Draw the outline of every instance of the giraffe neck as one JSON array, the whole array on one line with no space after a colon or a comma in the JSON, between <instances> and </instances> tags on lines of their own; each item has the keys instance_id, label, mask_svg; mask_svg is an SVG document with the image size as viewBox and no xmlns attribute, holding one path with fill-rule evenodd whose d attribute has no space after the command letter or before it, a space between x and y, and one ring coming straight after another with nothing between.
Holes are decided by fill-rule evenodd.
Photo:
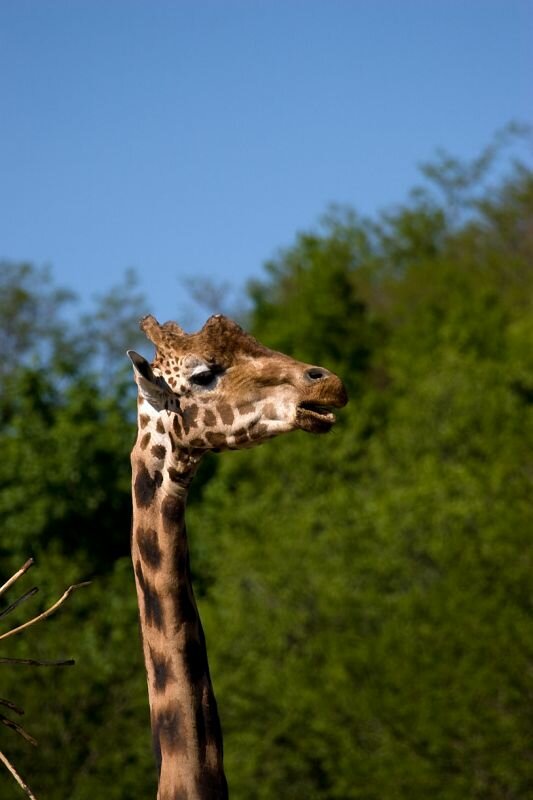
<instances>
[{"instance_id":1,"label":"giraffe neck","mask_svg":"<svg viewBox=\"0 0 533 800\"><path fill-rule=\"evenodd\" d=\"M200 459L189 450L180 450L171 436L166 447L162 429L145 423L145 429L139 428L139 437L132 453L133 499L132 555L139 606L143 648L147 678L153 743L159 774L158 800L224 800L227 796L227 786L222 763L222 738L216 702L209 674L205 639L192 588L184 513L188 488Z\"/></svg>"}]
</instances>

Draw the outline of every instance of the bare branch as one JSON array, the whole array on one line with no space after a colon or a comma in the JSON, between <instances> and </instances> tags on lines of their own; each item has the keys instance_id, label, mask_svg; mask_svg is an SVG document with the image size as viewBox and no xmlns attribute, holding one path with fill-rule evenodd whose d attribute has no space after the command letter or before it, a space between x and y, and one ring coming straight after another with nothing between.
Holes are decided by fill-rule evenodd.
<instances>
[{"instance_id":1,"label":"bare branch","mask_svg":"<svg viewBox=\"0 0 533 800\"><path fill-rule=\"evenodd\" d=\"M10 728L19 734L23 738L34 746L37 746L37 741L29 734L19 724L0 714L0 723Z\"/></svg>"},{"instance_id":2,"label":"bare branch","mask_svg":"<svg viewBox=\"0 0 533 800\"><path fill-rule=\"evenodd\" d=\"M83 582L71 586L67 589L58 601L45 611L32 619L0 635L0 641L22 631L52 615L67 599L77 589L90 584L90 582Z\"/></svg>"},{"instance_id":3,"label":"bare branch","mask_svg":"<svg viewBox=\"0 0 533 800\"><path fill-rule=\"evenodd\" d=\"M0 750L0 760L5 766L12 775L16 781L30 799L31 800L37 800L37 799L30 789L3 753Z\"/></svg>"},{"instance_id":4,"label":"bare branch","mask_svg":"<svg viewBox=\"0 0 533 800\"><path fill-rule=\"evenodd\" d=\"M28 571L34 563L34 558L29 558L20 569L9 578L0 588L0 596L2 596L23 574Z\"/></svg>"},{"instance_id":5,"label":"bare branch","mask_svg":"<svg viewBox=\"0 0 533 800\"><path fill-rule=\"evenodd\" d=\"M0 641L25 630L54 614L75 590L89 584L89 582L83 582L69 587L57 601L43 612L22 624L0 635ZM33 666L72 666L75 662L71 659L50 661L46 660L0 657L0 664L23 664ZM8 770L30 800L37 800L33 793L4 754L0 751L0 760ZM0 713L0 724L10 728L35 747L38 743L22 726ZM0 587L0 597L34 564L33 557L29 560ZM0 618L5 617L27 599L35 595L38 590L36 586L27 591L5 608L0 614ZM24 711L10 701L0 698L0 707L4 706L14 712L22 715Z\"/></svg>"},{"instance_id":6,"label":"bare branch","mask_svg":"<svg viewBox=\"0 0 533 800\"><path fill-rule=\"evenodd\" d=\"M22 595L18 599L14 601L5 609L0 613L0 618L6 616L12 611L19 605L27 599L35 595L39 591L38 587L33 587Z\"/></svg>"},{"instance_id":7,"label":"bare branch","mask_svg":"<svg viewBox=\"0 0 533 800\"><path fill-rule=\"evenodd\" d=\"M0 698L0 705L4 706L15 712L20 715L24 715L24 710L20 708L10 701L6 699Z\"/></svg>"},{"instance_id":8,"label":"bare branch","mask_svg":"<svg viewBox=\"0 0 533 800\"><path fill-rule=\"evenodd\" d=\"M21 664L33 666L71 666L75 664L74 659L58 660L46 660L28 659L18 658L0 657L0 664Z\"/></svg>"}]
</instances>

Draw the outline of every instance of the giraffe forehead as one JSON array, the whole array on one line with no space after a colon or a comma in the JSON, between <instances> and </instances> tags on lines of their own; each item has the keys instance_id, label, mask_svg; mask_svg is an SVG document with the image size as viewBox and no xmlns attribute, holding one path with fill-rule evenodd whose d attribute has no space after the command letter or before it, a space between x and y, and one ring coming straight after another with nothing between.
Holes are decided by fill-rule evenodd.
<instances>
[{"instance_id":1,"label":"giraffe forehead","mask_svg":"<svg viewBox=\"0 0 533 800\"><path fill-rule=\"evenodd\" d=\"M186 360L192 359L218 365L227 368L242 358L256 358L261 356L277 354L265 347L231 320L220 315L209 319L199 333L187 334L179 330L174 323L167 323L157 327L155 336L151 331L150 337L156 346L156 358L154 363L176 366L177 361L183 366Z\"/></svg>"},{"instance_id":2,"label":"giraffe forehead","mask_svg":"<svg viewBox=\"0 0 533 800\"><path fill-rule=\"evenodd\" d=\"M180 373L191 370L198 365L204 364L205 360L194 354L184 354L178 355L170 351L158 351L152 365L154 368L175 373Z\"/></svg>"},{"instance_id":3,"label":"giraffe forehead","mask_svg":"<svg viewBox=\"0 0 533 800\"><path fill-rule=\"evenodd\" d=\"M272 392L276 386L281 387L295 383L307 365L279 352L267 348L231 320L221 315L210 318L198 333L187 334L174 323L157 324L152 318L147 334L156 346L156 354L151 366L161 373L175 392L185 392L195 368L205 365L219 368L228 373L221 389L237 396L247 391L254 391L258 386L269 387Z\"/></svg>"},{"instance_id":4,"label":"giraffe forehead","mask_svg":"<svg viewBox=\"0 0 533 800\"><path fill-rule=\"evenodd\" d=\"M171 350L184 353L195 349L201 352L206 348L216 349L220 347L235 349L239 346L254 349L263 348L251 335L247 333L234 321L222 315L216 315L209 318L201 330L196 333L187 334L174 322L167 322L161 325L150 315L141 321L141 327L145 332L150 340L161 350Z\"/></svg>"}]
</instances>

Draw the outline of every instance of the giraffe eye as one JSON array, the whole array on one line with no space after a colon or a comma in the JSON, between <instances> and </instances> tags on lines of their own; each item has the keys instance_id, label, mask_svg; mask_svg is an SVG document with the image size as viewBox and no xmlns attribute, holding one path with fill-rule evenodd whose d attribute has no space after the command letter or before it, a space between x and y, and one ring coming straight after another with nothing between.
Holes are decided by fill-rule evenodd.
<instances>
[{"instance_id":1,"label":"giraffe eye","mask_svg":"<svg viewBox=\"0 0 533 800\"><path fill-rule=\"evenodd\" d=\"M205 365L198 365L193 371L190 377L190 382L195 385L205 387L211 385L219 374L222 372L221 368L214 366L210 367Z\"/></svg>"},{"instance_id":2,"label":"giraffe eye","mask_svg":"<svg viewBox=\"0 0 533 800\"><path fill-rule=\"evenodd\" d=\"M215 376L214 372L210 370L206 370L192 375L190 379L193 384L201 386L205 386L210 384L213 380Z\"/></svg>"}]
</instances>

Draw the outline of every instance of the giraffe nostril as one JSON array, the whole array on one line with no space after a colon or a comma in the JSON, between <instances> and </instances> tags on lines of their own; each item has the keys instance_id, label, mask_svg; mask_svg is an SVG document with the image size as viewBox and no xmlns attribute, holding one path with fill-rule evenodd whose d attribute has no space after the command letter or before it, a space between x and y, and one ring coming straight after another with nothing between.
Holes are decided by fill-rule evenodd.
<instances>
[{"instance_id":1,"label":"giraffe nostril","mask_svg":"<svg viewBox=\"0 0 533 800\"><path fill-rule=\"evenodd\" d=\"M311 367L305 371L304 375L307 380L314 381L320 380L327 377L331 374L328 370L318 367Z\"/></svg>"}]
</instances>

